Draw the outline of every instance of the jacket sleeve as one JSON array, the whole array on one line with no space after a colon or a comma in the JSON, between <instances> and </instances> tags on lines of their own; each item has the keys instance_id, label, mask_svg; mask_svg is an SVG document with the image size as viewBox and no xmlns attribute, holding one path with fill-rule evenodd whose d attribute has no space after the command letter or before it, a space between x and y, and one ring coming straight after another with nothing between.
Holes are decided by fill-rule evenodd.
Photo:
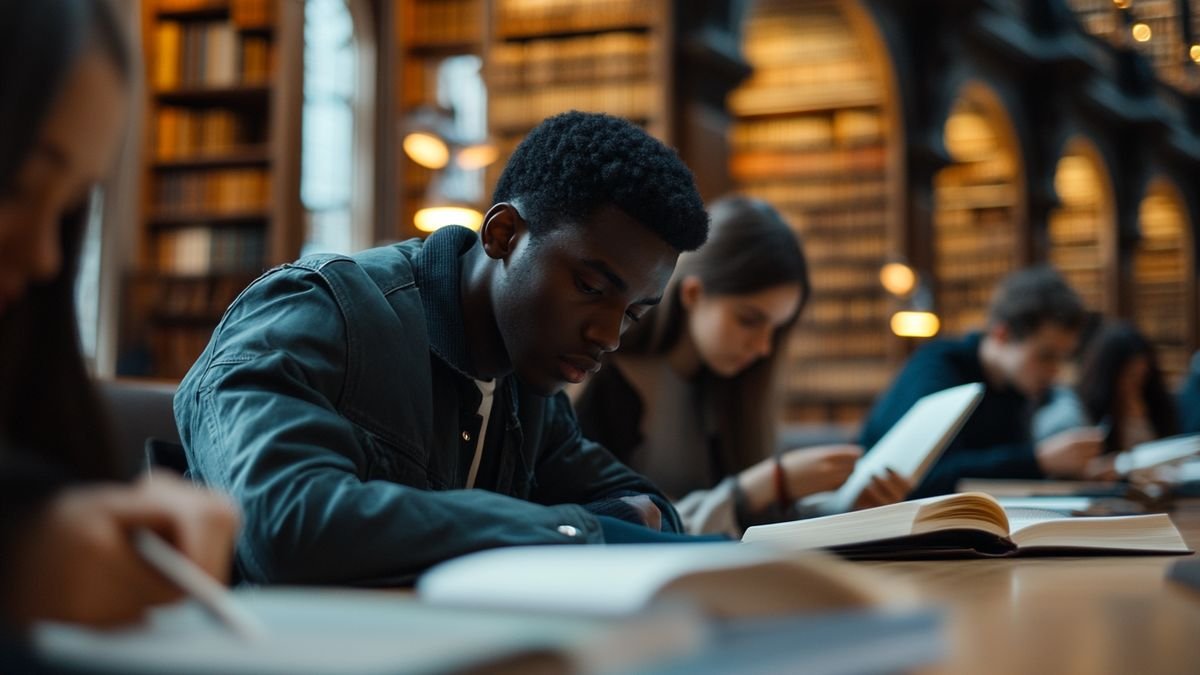
<instances>
[{"instance_id":1,"label":"jacket sleeve","mask_svg":"<svg viewBox=\"0 0 1200 675\"><path fill-rule=\"evenodd\" d=\"M604 447L583 437L573 410L565 394L561 393L546 401L546 426L542 433L543 443L534 469L536 482L533 494L534 500L545 504L576 503L587 504L642 494L649 496L662 511L662 527L663 531L682 532L683 526L678 514L667 498L647 479L623 464Z\"/></svg>"},{"instance_id":2,"label":"jacket sleeve","mask_svg":"<svg viewBox=\"0 0 1200 675\"><path fill-rule=\"evenodd\" d=\"M204 482L231 495L243 508L245 525L238 547L239 566L249 581L279 583L340 583L360 585L407 584L430 565L476 550L509 545L601 542L603 533L596 518L577 505L542 506L483 490L431 491L389 481L368 479L379 441L338 413L337 402L346 383L347 333L342 306L316 272L286 267L258 280L234 303L203 356L182 383L175 401L176 416L192 470ZM559 532L560 525L573 525L576 535Z\"/></svg>"}]
</instances>

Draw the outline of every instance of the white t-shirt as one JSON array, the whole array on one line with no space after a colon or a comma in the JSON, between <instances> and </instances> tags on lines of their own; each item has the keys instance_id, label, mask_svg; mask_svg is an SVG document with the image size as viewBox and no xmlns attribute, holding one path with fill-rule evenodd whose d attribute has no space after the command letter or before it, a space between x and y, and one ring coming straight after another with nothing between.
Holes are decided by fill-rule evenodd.
<instances>
[{"instance_id":1,"label":"white t-shirt","mask_svg":"<svg viewBox=\"0 0 1200 675\"><path fill-rule=\"evenodd\" d=\"M491 412L494 405L494 396L496 381L492 380L474 380L482 395L479 408L477 413L482 419L480 430L477 436L476 448L469 471L465 488L470 489L474 487L484 448Z\"/></svg>"}]
</instances>

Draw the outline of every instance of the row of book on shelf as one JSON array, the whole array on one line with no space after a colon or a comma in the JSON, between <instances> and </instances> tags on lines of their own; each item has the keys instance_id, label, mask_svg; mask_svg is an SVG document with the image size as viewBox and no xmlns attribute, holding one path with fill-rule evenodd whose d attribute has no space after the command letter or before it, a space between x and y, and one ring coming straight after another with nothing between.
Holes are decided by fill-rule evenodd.
<instances>
[{"instance_id":1,"label":"row of book on shelf","mask_svg":"<svg viewBox=\"0 0 1200 675\"><path fill-rule=\"evenodd\" d=\"M884 177L838 176L831 173L828 177L808 179L785 178L773 180L761 179L740 184L738 189L746 194L768 201L781 210L798 210L796 217L802 221L810 210L835 211L846 213L862 210L876 211L880 203L887 195L888 185Z\"/></svg>"},{"instance_id":2,"label":"row of book on shelf","mask_svg":"<svg viewBox=\"0 0 1200 675\"><path fill-rule=\"evenodd\" d=\"M656 3L639 0L591 0L585 3L574 0L500 0L496 3L495 22L499 36L529 35L598 30L636 26L649 26L655 18Z\"/></svg>"},{"instance_id":3,"label":"row of book on shelf","mask_svg":"<svg viewBox=\"0 0 1200 675\"><path fill-rule=\"evenodd\" d=\"M189 226L160 231L155 238L157 269L163 273L175 275L201 275L247 273L253 274L261 271L262 262L265 258L265 235L260 227L232 227L216 228L204 226Z\"/></svg>"},{"instance_id":4,"label":"row of book on shelf","mask_svg":"<svg viewBox=\"0 0 1200 675\"><path fill-rule=\"evenodd\" d=\"M162 105L157 111L155 118L155 154L158 159L165 160L228 152L263 142L263 120L232 109L218 108L196 109Z\"/></svg>"},{"instance_id":5,"label":"row of book on shelf","mask_svg":"<svg viewBox=\"0 0 1200 675\"><path fill-rule=\"evenodd\" d=\"M442 43L461 43L481 41L484 34L486 13L485 0L415 0L407 3L408 15L399 17L407 31L407 38L411 45L432 45Z\"/></svg>"},{"instance_id":6,"label":"row of book on shelf","mask_svg":"<svg viewBox=\"0 0 1200 675\"><path fill-rule=\"evenodd\" d=\"M528 92L495 94L489 101L492 126L503 130L530 129L545 118L567 110L601 111L636 121L644 121L656 117L661 90L655 83L648 81L585 83L553 86Z\"/></svg>"},{"instance_id":7,"label":"row of book on shelf","mask_svg":"<svg viewBox=\"0 0 1200 675\"><path fill-rule=\"evenodd\" d=\"M270 191L270 176L268 170L255 168L228 169L166 173L156 176L155 193L156 210L161 214L182 213L229 213L259 210L268 206Z\"/></svg>"},{"instance_id":8,"label":"row of book on shelf","mask_svg":"<svg viewBox=\"0 0 1200 675\"><path fill-rule=\"evenodd\" d=\"M541 87L553 84L603 80L640 80L652 77L652 51L655 41L651 34L619 31L589 36L502 43L492 46L488 68L488 85L494 91Z\"/></svg>"},{"instance_id":9,"label":"row of book on shelf","mask_svg":"<svg viewBox=\"0 0 1200 675\"><path fill-rule=\"evenodd\" d=\"M234 25L225 21L191 22L185 23L165 20L159 22L154 29L154 45L152 83L157 90L164 91L187 87L206 87L215 88L268 82L274 69L274 54L269 37L239 32Z\"/></svg>"},{"instance_id":10,"label":"row of book on shelf","mask_svg":"<svg viewBox=\"0 0 1200 675\"><path fill-rule=\"evenodd\" d=\"M820 179L827 178L832 174L843 179L847 174L858 175L878 175L886 169L886 149L881 144L849 148L825 149L797 152L789 149L771 150L765 149L735 153L731 158L729 168L734 179L740 182L811 177Z\"/></svg>"},{"instance_id":11,"label":"row of book on shelf","mask_svg":"<svg viewBox=\"0 0 1200 675\"><path fill-rule=\"evenodd\" d=\"M882 142L884 138L884 120L881 110L870 108L849 108L822 114L806 114L756 120L741 120L732 125L730 139L732 148L736 151L746 151L767 148L786 148L793 150L814 149Z\"/></svg>"},{"instance_id":12,"label":"row of book on shelf","mask_svg":"<svg viewBox=\"0 0 1200 675\"><path fill-rule=\"evenodd\" d=\"M884 297L881 286L877 284L872 288L863 288L863 294L847 297L822 297L820 287L815 289L813 297L804 309L804 321L821 325L835 325L841 323L860 323L885 318L889 310L888 300Z\"/></svg>"},{"instance_id":13,"label":"row of book on shelf","mask_svg":"<svg viewBox=\"0 0 1200 675\"><path fill-rule=\"evenodd\" d=\"M806 325L802 325L797 331L788 348L788 352L793 358L804 359L872 358L881 356L887 353L888 345L891 340L886 319L881 317L878 322L878 327L871 330L862 329L824 333L817 331L806 330Z\"/></svg>"}]
</instances>

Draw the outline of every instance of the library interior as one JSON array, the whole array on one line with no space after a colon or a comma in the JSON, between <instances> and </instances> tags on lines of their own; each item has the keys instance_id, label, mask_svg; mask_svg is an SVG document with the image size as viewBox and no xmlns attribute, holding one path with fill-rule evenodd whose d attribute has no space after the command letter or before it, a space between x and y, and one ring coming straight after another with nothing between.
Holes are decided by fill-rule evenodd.
<instances>
[{"instance_id":1,"label":"library interior","mask_svg":"<svg viewBox=\"0 0 1200 675\"><path fill-rule=\"evenodd\" d=\"M1186 673L1200 663L1200 278L1200 3L1182 0L0 0L0 268L0 557L0 672L839 673ZM70 173L109 148L108 161L81 183Z\"/></svg>"}]
</instances>

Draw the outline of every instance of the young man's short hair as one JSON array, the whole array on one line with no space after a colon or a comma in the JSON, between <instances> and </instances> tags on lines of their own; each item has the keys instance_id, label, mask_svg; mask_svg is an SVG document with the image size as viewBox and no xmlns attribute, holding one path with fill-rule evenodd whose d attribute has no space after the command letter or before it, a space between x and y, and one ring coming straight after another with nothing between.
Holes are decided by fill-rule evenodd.
<instances>
[{"instance_id":1,"label":"young man's short hair","mask_svg":"<svg viewBox=\"0 0 1200 675\"><path fill-rule=\"evenodd\" d=\"M531 131L516 149L500 177L493 195L493 203L514 202L534 235L567 223L581 223L605 206L613 205L654 232L677 251L691 251L705 242L708 230L708 217L691 172L674 151L627 120L603 114L572 111L548 118Z\"/></svg>"},{"instance_id":2,"label":"young man's short hair","mask_svg":"<svg viewBox=\"0 0 1200 675\"><path fill-rule=\"evenodd\" d=\"M1044 324L1052 324L1071 331L1081 330L1086 317L1085 308L1079 296L1070 286L1058 271L1046 264L1016 271L1005 278L995 292L989 310L989 325L1004 324L1017 341L1026 338L1040 329Z\"/></svg>"}]
</instances>

